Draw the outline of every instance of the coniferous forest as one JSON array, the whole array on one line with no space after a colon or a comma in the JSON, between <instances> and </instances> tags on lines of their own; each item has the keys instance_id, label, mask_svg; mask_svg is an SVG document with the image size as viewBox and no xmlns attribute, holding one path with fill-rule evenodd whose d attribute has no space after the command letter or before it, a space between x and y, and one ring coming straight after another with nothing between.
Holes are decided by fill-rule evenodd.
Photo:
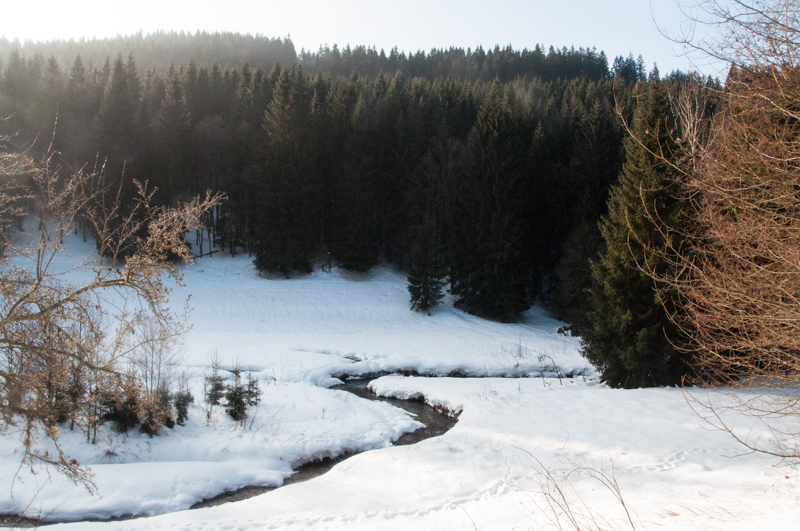
<instances>
[{"instance_id":1,"label":"coniferous forest","mask_svg":"<svg viewBox=\"0 0 800 531\"><path fill-rule=\"evenodd\" d=\"M411 308L428 313L449 290L460 309L487 318L513 322L537 300L549 305L576 333L586 336L585 353L612 386L675 384L686 369L663 330L667 323L665 311L652 297L652 281L633 268L624 209L634 209L643 182L664 183L664 167L643 146L625 138L628 127L651 139L653 151L669 152L673 118L669 98L689 83L716 84L677 72L663 77L632 56L611 59L593 49L451 49L409 54L360 46L296 52L291 41L230 34L160 33L104 40L24 43L0 40L0 134L11 135L16 148L38 154L50 149L64 168L98 173L123 207L139 181L157 187L156 202L168 206L207 190L224 193L227 199L206 214L205 228L190 242L197 257L215 250L232 255L248 254L264 275L289 277L334 266L361 273L385 261L408 273ZM681 199L665 191L658 203L670 220L680 220ZM632 309L641 322L633 335L621 329L617 317ZM644 219L631 221L642 233L653 230Z\"/></svg>"}]
</instances>

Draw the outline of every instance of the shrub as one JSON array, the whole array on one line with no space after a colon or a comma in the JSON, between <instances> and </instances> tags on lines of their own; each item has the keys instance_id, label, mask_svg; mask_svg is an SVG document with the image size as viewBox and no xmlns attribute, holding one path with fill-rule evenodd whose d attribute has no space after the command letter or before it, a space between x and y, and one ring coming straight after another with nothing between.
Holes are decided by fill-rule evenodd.
<instances>
[{"instance_id":1,"label":"shrub","mask_svg":"<svg viewBox=\"0 0 800 531\"><path fill-rule=\"evenodd\" d=\"M225 395L226 403L226 411L235 421L240 422L247 418L248 407L257 405L260 401L260 394L261 392L258 380L253 377L252 373L247 373L245 382L242 381L240 370L234 369L233 374L233 381L227 388Z\"/></svg>"}]
</instances>

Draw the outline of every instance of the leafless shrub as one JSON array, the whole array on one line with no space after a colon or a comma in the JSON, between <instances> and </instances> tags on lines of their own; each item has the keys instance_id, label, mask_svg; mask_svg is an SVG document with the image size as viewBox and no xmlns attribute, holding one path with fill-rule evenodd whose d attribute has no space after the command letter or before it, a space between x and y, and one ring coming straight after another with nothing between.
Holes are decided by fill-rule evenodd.
<instances>
[{"instance_id":1,"label":"leafless shrub","mask_svg":"<svg viewBox=\"0 0 800 531\"><path fill-rule=\"evenodd\" d=\"M82 424L93 441L103 416L104 399L109 389L122 381L118 363L138 350L179 336L186 326L186 315L172 315L168 309L169 290L162 281L163 273L179 282L181 275L170 255L191 264L191 256L182 236L187 229L199 225L202 214L221 199L207 195L173 209L153 205L153 192L145 184L135 183L136 195L122 203L104 188L102 174L66 171L56 165L52 152L36 160L25 153L15 153L0 151L0 248L4 249L0 260L0 418L4 424L21 424L25 434L24 451L25 464L44 463L92 489L89 472L60 450L57 441L59 423L69 420L72 426ZM57 260L66 250L65 239L79 219L94 229L99 256L89 256L73 267L66 268ZM33 234L15 232L11 221L19 219L29 206L39 226ZM49 436L57 454L37 450L36 441ZM145 323L153 323L159 334L149 337L137 334ZM74 270L83 270L84 276L70 276Z\"/></svg>"},{"instance_id":2,"label":"leafless shrub","mask_svg":"<svg viewBox=\"0 0 800 531\"><path fill-rule=\"evenodd\" d=\"M645 262L639 267L673 289L678 301L664 301L674 321L690 339L699 378L690 382L729 390L725 393L710 393L708 402L692 399L702 417L731 434L751 450L777 456L796 464L800 458L800 395L800 236L800 2L783 0L758 2L705 0L695 4L698 24L716 24L722 36L714 41L685 42L692 47L729 64L731 68L721 100L721 109L711 120L696 110L702 107L700 94L687 93L675 104L685 132L682 158L669 161L679 172L691 204L681 248L657 254L661 260L672 260L672 273L664 278ZM771 435L767 438L742 436L736 432L727 413L740 413L756 417Z\"/></svg>"},{"instance_id":3,"label":"leafless shrub","mask_svg":"<svg viewBox=\"0 0 800 531\"><path fill-rule=\"evenodd\" d=\"M612 463L608 473L599 467L571 462L567 471L562 473L556 472L546 466L537 458L525 449L517 448L533 458L536 463L537 478L540 488L538 492L533 492L534 500L540 513L549 518L549 528L560 530L571 529L575 531L608 531L624 529L636 530L645 528L642 522L630 508L625 500ZM599 489L606 494L610 501L603 503L603 511L598 507L596 502L590 503L582 497L576 486L579 482L590 482L593 486L592 490Z\"/></svg>"},{"instance_id":4,"label":"leafless shrub","mask_svg":"<svg viewBox=\"0 0 800 531\"><path fill-rule=\"evenodd\" d=\"M547 351L539 354L537 358L539 362L543 364L541 368L543 382L544 380L544 373L547 368L546 362L549 361L552 372L555 372L560 384L563 385L561 369L558 366L551 355Z\"/></svg>"}]
</instances>

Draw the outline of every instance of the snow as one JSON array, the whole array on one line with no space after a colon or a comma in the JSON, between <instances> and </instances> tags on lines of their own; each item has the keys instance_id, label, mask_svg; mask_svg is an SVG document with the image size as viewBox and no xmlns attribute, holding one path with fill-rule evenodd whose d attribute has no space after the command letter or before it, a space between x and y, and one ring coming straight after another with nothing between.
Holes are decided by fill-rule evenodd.
<instances>
[{"instance_id":1,"label":"snow","mask_svg":"<svg viewBox=\"0 0 800 531\"><path fill-rule=\"evenodd\" d=\"M264 389L261 404L252 409L244 426L238 425L217 405L207 426L204 410L198 405L191 406L186 427L177 426L165 436L151 438L134 430L122 438L107 430L98 445L86 444L84 434L63 429L59 441L65 451L81 463L90 465L101 497L92 497L86 490L72 487L65 478L56 476L53 484L45 483L46 477L23 475L24 484L11 485L19 460L8 459L0 464L0 492L13 492L14 498L0 499L0 513L42 515L51 520L68 520L139 514L156 514L190 508L195 503L223 492L251 485L279 487L292 472L292 468L308 461L355 451L382 447L422 425L401 411L384 403L362 400L348 393L303 384L290 383L272 385ZM10 457L20 449L20 436L0 438L0 453Z\"/></svg>"},{"instance_id":2,"label":"snow","mask_svg":"<svg viewBox=\"0 0 800 531\"><path fill-rule=\"evenodd\" d=\"M727 434L710 429L691 408L691 399L705 394L674 389L612 390L600 384L580 354L577 340L557 334L560 324L535 307L516 325L491 322L462 313L447 300L430 317L410 311L404 275L384 266L359 279L334 269L287 281L259 278L248 257L215 256L199 259L171 294L176 309L191 294L193 328L186 337L184 368L189 372L193 393L199 400L203 377L214 351L225 367L236 363L258 373L263 389L262 402L243 426L231 421L218 406L208 422L200 400L191 407L188 424L151 439L137 432L121 437L105 429L98 445L86 445L84 435L64 427L58 441L69 455L92 467L102 497L94 497L60 477L19 471L20 435L9 429L0 439L0 513L18 512L60 521L129 514L158 514L135 520L57 524L53 530L244 529L547 529L562 509L547 505L547 472L555 482L570 474L564 491L574 512L592 512L624 530L626 518L612 492L590 477L592 469L613 475L636 524L649 529L797 529L800 525L800 492L797 473L759 455L746 455ZM372 381L370 388L381 395L424 400L458 414L458 424L445 435L397 448L390 443L420 425L405 413L385 403L364 400L334 388L342 375L381 374L400 370L433 377L387 375ZM200 510L185 510L198 500L247 485L279 485L300 462L369 449L339 464L325 475L242 501ZM64 265L91 251L91 246L75 239ZM760 427L741 417L736 426L758 436ZM562 373L576 376L558 380L553 361Z\"/></svg>"}]
</instances>

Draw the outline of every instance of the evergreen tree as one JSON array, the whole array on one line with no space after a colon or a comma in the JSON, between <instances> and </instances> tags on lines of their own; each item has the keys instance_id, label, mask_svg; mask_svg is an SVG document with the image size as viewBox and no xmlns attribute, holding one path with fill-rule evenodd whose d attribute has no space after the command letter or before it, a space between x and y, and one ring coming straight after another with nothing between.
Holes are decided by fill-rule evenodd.
<instances>
[{"instance_id":1,"label":"evergreen tree","mask_svg":"<svg viewBox=\"0 0 800 531\"><path fill-rule=\"evenodd\" d=\"M463 191L458 222L461 233L459 249L451 275L452 293L458 297L456 305L474 314L506 321L514 320L529 307L526 290L528 271L523 255L525 232L523 227L524 209L520 192L524 166L525 142L518 125L504 104L503 86L496 80L480 109L469 147L469 165L468 176Z\"/></svg>"},{"instance_id":2,"label":"evergreen tree","mask_svg":"<svg viewBox=\"0 0 800 531\"><path fill-rule=\"evenodd\" d=\"M578 335L591 326L588 316L592 309L592 287L593 277L592 264L598 260L603 247L603 241L597 225L597 215L593 199L590 194L584 192L583 199L580 204L576 221L564 243L559 261L554 271L557 283L553 293L552 303L560 319L570 324L569 329L573 335Z\"/></svg>"},{"instance_id":3,"label":"evergreen tree","mask_svg":"<svg viewBox=\"0 0 800 531\"><path fill-rule=\"evenodd\" d=\"M77 95L84 89L87 81L86 71L80 54L77 54L70 69L67 85L67 90L70 97L70 104L77 107Z\"/></svg>"},{"instance_id":4,"label":"evergreen tree","mask_svg":"<svg viewBox=\"0 0 800 531\"><path fill-rule=\"evenodd\" d=\"M561 255L554 271L557 283L553 293L553 305L562 319L570 324L573 333L578 333L589 326L588 314L591 309L592 263L596 261L602 249L602 239L596 223L604 212L610 185L619 173L621 162L620 158L621 146L617 127L605 102L596 100L590 111L582 116L576 129L574 151L570 161L571 180L575 185L575 190L581 190L573 217L573 222L561 249Z\"/></svg>"},{"instance_id":5,"label":"evergreen tree","mask_svg":"<svg viewBox=\"0 0 800 531\"><path fill-rule=\"evenodd\" d=\"M410 294L411 309L429 314L430 310L439 304L444 295L445 277L445 271L439 235L431 214L427 215L417 230L417 236L411 247L411 264L408 276L408 290Z\"/></svg>"},{"instance_id":6,"label":"evergreen tree","mask_svg":"<svg viewBox=\"0 0 800 531\"><path fill-rule=\"evenodd\" d=\"M379 255L376 198L376 182L375 151L369 149L376 125L375 116L374 95L369 93L371 88L364 85L357 74L339 86L332 96L331 111L334 115L334 134L338 137L333 151L337 158L335 181L335 202L333 210L333 228L331 238L331 252L340 266L351 271L366 272L378 263Z\"/></svg>"},{"instance_id":7,"label":"evergreen tree","mask_svg":"<svg viewBox=\"0 0 800 531\"><path fill-rule=\"evenodd\" d=\"M64 153L69 153L73 167L78 167L90 159L89 150L91 144L90 139L92 135L91 121L96 109L92 92L89 87L87 72L79 53L75 58L70 68L66 86L65 107L60 114L60 118L63 122L62 129L69 140L65 142L68 146Z\"/></svg>"},{"instance_id":8,"label":"evergreen tree","mask_svg":"<svg viewBox=\"0 0 800 531\"><path fill-rule=\"evenodd\" d=\"M454 156L454 150L440 140L435 140L430 147L419 168L414 174L409 185L407 207L414 224L411 229L410 263L408 277L408 290L411 296L411 309L430 314L430 309L438 305L444 295L445 280L447 273L446 237L448 222L447 215L449 204L447 193L452 186L453 176L460 170L458 157Z\"/></svg>"},{"instance_id":9,"label":"evergreen tree","mask_svg":"<svg viewBox=\"0 0 800 531\"><path fill-rule=\"evenodd\" d=\"M126 75L129 86L129 97L134 106L138 107L139 101L142 95L142 86L137 67L132 54L130 52L125 67Z\"/></svg>"},{"instance_id":10,"label":"evergreen tree","mask_svg":"<svg viewBox=\"0 0 800 531\"><path fill-rule=\"evenodd\" d=\"M107 156L112 164L112 172L118 175L122 173L122 163L129 159L133 148L129 140L135 130L137 103L132 96L127 72L120 54L113 64L104 90L100 107L96 120L95 135L95 145L101 157Z\"/></svg>"},{"instance_id":11,"label":"evergreen tree","mask_svg":"<svg viewBox=\"0 0 800 531\"><path fill-rule=\"evenodd\" d=\"M681 378L688 370L684 355L673 346L681 340L662 303L670 301L670 292L639 269L645 266L662 274L669 265L647 250L655 248L665 249L665 238L678 238L677 232L663 232L664 227L679 227L685 206L679 178L666 162L676 153L674 121L667 96L656 71L648 84L644 86L634 117L632 136L625 141L625 161L619 182L610 192L608 217L601 222L601 231L607 250L593 270L591 328L584 331L583 354L601 373L603 381L614 387L633 387L681 384ZM679 248L679 241L672 241L671 248Z\"/></svg>"},{"instance_id":12,"label":"evergreen tree","mask_svg":"<svg viewBox=\"0 0 800 531\"><path fill-rule=\"evenodd\" d=\"M195 194L200 192L192 181L193 174L192 167L193 154L191 120L181 81L176 70L171 67L166 81L164 98L161 107L160 118L157 125L157 133L161 155L161 162L158 173L160 178L158 183L159 191L163 203L168 204L179 193L184 192Z\"/></svg>"},{"instance_id":13,"label":"evergreen tree","mask_svg":"<svg viewBox=\"0 0 800 531\"><path fill-rule=\"evenodd\" d=\"M53 55L47 60L40 84L40 88L39 105L45 124L52 123L55 119L57 107L62 103L64 88L63 77L60 65Z\"/></svg>"},{"instance_id":14,"label":"evergreen tree","mask_svg":"<svg viewBox=\"0 0 800 531\"><path fill-rule=\"evenodd\" d=\"M308 141L309 137L308 125L310 109L309 89L302 69L295 69L291 75L287 69L282 69L274 89L274 96L265 113L262 127L264 132L261 178L261 204L255 244L255 264L258 270L283 273L288 279L292 271L310 272L312 265L313 235L310 226L312 222L310 192L311 169L314 156Z\"/></svg>"},{"instance_id":15,"label":"evergreen tree","mask_svg":"<svg viewBox=\"0 0 800 531\"><path fill-rule=\"evenodd\" d=\"M11 135L17 133L21 124L19 116L19 108L25 87L25 79L27 75L26 63L24 57L20 54L18 49L14 46L9 53L3 72L2 79L0 79L0 112L2 112L2 116L10 116L14 119L8 121L12 123L0 123L0 132Z\"/></svg>"}]
</instances>

